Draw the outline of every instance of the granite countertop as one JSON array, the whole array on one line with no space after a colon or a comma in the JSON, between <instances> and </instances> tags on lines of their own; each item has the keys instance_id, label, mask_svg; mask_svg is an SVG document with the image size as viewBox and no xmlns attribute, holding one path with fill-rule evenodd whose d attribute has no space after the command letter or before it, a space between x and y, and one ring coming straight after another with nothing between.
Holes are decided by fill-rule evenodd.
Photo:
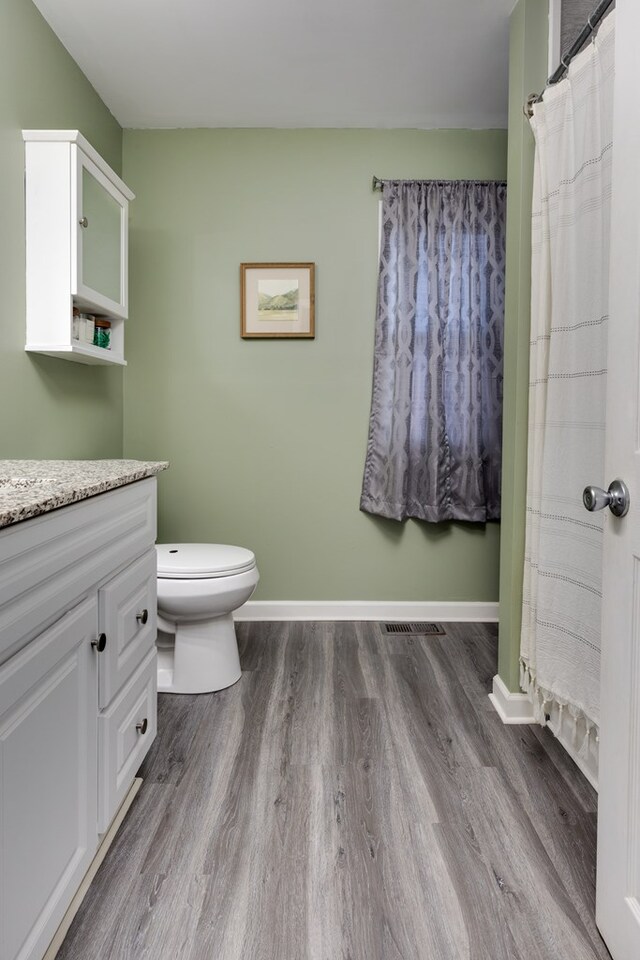
<instances>
[{"instance_id":1,"label":"granite countertop","mask_svg":"<svg viewBox=\"0 0 640 960\"><path fill-rule=\"evenodd\" d=\"M0 460L0 527L4 527L139 480L158 474L170 465L165 461L110 460Z\"/></svg>"}]
</instances>

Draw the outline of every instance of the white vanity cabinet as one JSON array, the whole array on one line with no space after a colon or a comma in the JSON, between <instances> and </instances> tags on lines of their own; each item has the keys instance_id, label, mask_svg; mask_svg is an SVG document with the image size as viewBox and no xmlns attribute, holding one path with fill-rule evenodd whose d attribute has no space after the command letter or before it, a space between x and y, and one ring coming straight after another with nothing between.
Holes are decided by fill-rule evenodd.
<instances>
[{"instance_id":1,"label":"white vanity cabinet","mask_svg":"<svg viewBox=\"0 0 640 960\"><path fill-rule=\"evenodd\" d=\"M156 733L156 577L155 572L156 480L148 478L0 530L0 957L4 960L42 960L106 832L131 790L138 769Z\"/></svg>"},{"instance_id":2,"label":"white vanity cabinet","mask_svg":"<svg viewBox=\"0 0 640 960\"><path fill-rule=\"evenodd\" d=\"M85 363L107 363L124 364L124 322L128 315L128 205L135 195L78 131L56 130L24 130L25 161L26 263L27 303L27 351L43 353ZM74 337L73 309L110 320L110 350Z\"/></svg>"}]
</instances>

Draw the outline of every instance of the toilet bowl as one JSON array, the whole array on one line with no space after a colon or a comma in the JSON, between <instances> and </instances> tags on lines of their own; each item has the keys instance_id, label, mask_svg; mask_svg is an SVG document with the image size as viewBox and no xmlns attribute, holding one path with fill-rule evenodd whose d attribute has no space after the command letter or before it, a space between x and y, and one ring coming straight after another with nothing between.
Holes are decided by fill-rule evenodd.
<instances>
[{"instance_id":1,"label":"toilet bowl","mask_svg":"<svg viewBox=\"0 0 640 960\"><path fill-rule=\"evenodd\" d=\"M232 613L250 598L260 580L254 554L250 550L230 545L194 543L181 544L157 544L158 577L157 583L158 633L158 692L189 693L215 692L233 684L242 676Z\"/></svg>"}]
</instances>

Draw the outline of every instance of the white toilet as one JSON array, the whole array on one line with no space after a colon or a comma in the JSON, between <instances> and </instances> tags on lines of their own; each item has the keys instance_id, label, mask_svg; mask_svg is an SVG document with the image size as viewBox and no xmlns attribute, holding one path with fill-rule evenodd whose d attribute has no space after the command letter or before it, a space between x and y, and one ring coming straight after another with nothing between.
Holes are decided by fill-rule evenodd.
<instances>
[{"instance_id":1,"label":"white toilet","mask_svg":"<svg viewBox=\"0 0 640 960\"><path fill-rule=\"evenodd\" d=\"M157 544L158 575L157 586L158 627L158 692L189 693L215 692L233 684L242 676L232 613L251 597L259 580L255 557L251 551L237 546L199 543Z\"/></svg>"}]
</instances>

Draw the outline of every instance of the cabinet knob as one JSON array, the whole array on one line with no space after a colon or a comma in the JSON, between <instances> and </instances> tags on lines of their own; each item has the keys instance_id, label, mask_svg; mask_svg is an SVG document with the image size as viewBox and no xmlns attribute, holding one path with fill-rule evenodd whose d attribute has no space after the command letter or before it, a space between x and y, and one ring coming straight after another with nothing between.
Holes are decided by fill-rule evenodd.
<instances>
[{"instance_id":1,"label":"cabinet knob","mask_svg":"<svg viewBox=\"0 0 640 960\"><path fill-rule=\"evenodd\" d=\"M92 647L99 653L103 652L106 646L106 633L101 633L97 639L91 641Z\"/></svg>"},{"instance_id":2,"label":"cabinet knob","mask_svg":"<svg viewBox=\"0 0 640 960\"><path fill-rule=\"evenodd\" d=\"M136 729L139 734L143 735L147 732L148 722L146 717L141 721L136 724Z\"/></svg>"},{"instance_id":3,"label":"cabinet knob","mask_svg":"<svg viewBox=\"0 0 640 960\"><path fill-rule=\"evenodd\" d=\"M88 228L88 220L86 216L83 216L79 221L79 225L84 228Z\"/></svg>"},{"instance_id":4,"label":"cabinet knob","mask_svg":"<svg viewBox=\"0 0 640 960\"><path fill-rule=\"evenodd\" d=\"M136 620L143 625L147 624L148 618L148 611L145 607L142 612L136 615Z\"/></svg>"}]
</instances>

